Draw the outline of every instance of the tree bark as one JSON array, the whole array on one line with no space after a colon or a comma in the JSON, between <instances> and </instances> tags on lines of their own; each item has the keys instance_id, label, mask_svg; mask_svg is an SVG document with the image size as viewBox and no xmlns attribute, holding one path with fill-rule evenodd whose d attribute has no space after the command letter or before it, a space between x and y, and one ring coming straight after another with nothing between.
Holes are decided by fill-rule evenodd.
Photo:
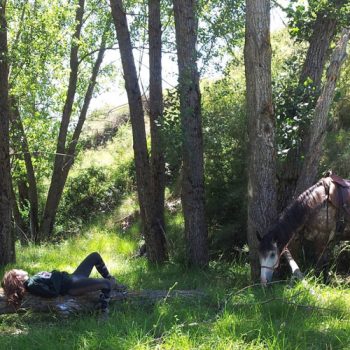
<instances>
[{"instance_id":1,"label":"tree bark","mask_svg":"<svg viewBox=\"0 0 350 350\"><path fill-rule=\"evenodd\" d=\"M317 177L319 162L321 158L324 141L327 131L327 122L330 109L335 93L336 84L340 74L341 67L346 57L346 50L349 39L350 31L348 27L342 31L340 39L331 57L329 66L327 72L326 81L316 105L313 120L310 129L310 139L307 152L297 184L295 194L301 193L314 184Z\"/></svg>"},{"instance_id":2,"label":"tree bark","mask_svg":"<svg viewBox=\"0 0 350 350\"><path fill-rule=\"evenodd\" d=\"M175 18L176 40L179 74L180 105L181 119L183 138L183 149L182 200L183 210L185 222L185 232L187 243L189 263L196 266L207 266L208 262L208 256L207 227L205 217L204 179L203 144L201 112L201 99L199 83L199 75L197 65L197 55L196 48L198 24L198 20L196 12L197 8L197 1L193 0L173 0Z\"/></svg>"},{"instance_id":3,"label":"tree bark","mask_svg":"<svg viewBox=\"0 0 350 350\"><path fill-rule=\"evenodd\" d=\"M8 81L8 57L7 34L6 9L6 0L0 0L0 88L0 172L0 265L4 265L15 261L15 252L14 239L11 228L11 182L10 167L9 144L9 104Z\"/></svg>"},{"instance_id":4,"label":"tree bark","mask_svg":"<svg viewBox=\"0 0 350 350\"><path fill-rule=\"evenodd\" d=\"M328 16L323 12L317 14L317 17L313 29L313 33L309 41L309 46L300 76L299 83L301 84L305 82L308 78L312 80L313 85L315 86L316 90L320 90L322 77L326 61L328 57L328 51L332 40L335 34L338 19L333 16Z\"/></svg>"},{"instance_id":5,"label":"tree bark","mask_svg":"<svg viewBox=\"0 0 350 350\"><path fill-rule=\"evenodd\" d=\"M148 0L149 16L148 28L149 34L149 65L150 69L149 96L149 109L150 121L151 143L151 157L150 161L151 169L151 176L153 199L153 218L152 226L155 231L155 235L163 237L163 241L162 245L166 250L165 231L164 208L165 180L164 141L162 137L161 126L163 115L163 102L162 79L162 55L161 51L162 45L162 37L160 0Z\"/></svg>"},{"instance_id":6,"label":"tree bark","mask_svg":"<svg viewBox=\"0 0 350 350\"><path fill-rule=\"evenodd\" d=\"M248 242L250 255L252 280L258 280L260 268L257 252L257 243L256 231L264 234L277 216L276 169L275 122L272 100L271 75L270 15L270 0L246 0L246 28L245 45L244 49L246 84L248 129L249 145L248 153L249 157L248 164Z\"/></svg>"},{"instance_id":7,"label":"tree bark","mask_svg":"<svg viewBox=\"0 0 350 350\"><path fill-rule=\"evenodd\" d=\"M123 4L121 0L110 0L111 9L119 45L125 83L129 106L131 125L132 123L133 143L138 196L144 236L147 249L147 255L150 262L159 263L163 262L167 258L164 242L164 236L159 234L158 225L153 226L153 200L151 171L147 147L142 100L132 49L131 41L126 14L123 8Z\"/></svg>"}]
</instances>

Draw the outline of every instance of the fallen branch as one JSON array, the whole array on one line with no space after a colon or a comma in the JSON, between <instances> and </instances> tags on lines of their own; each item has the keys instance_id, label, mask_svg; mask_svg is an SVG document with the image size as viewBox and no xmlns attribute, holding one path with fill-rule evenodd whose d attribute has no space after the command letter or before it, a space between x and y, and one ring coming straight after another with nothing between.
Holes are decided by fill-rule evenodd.
<instances>
[{"instance_id":1,"label":"fallen branch","mask_svg":"<svg viewBox=\"0 0 350 350\"><path fill-rule=\"evenodd\" d=\"M12 306L8 305L2 289L0 289L0 314L6 314L18 312L25 312L30 310L34 312L51 312L63 315L67 315L82 312L90 312L96 310L98 306L99 292L93 292L78 296L73 297L68 295L55 298L44 298L28 294L25 296L20 309L16 311ZM121 292L112 289L110 303L111 305L128 300L138 302L142 304L149 303L154 303L161 300L172 298L184 298L188 299L195 298L204 297L206 293L196 290L148 290Z\"/></svg>"}]
</instances>

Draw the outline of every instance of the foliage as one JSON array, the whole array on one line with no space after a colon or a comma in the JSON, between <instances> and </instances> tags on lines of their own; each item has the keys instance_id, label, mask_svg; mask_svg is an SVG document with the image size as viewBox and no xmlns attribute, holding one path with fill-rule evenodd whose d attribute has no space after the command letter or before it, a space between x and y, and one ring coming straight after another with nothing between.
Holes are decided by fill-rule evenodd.
<instances>
[{"instance_id":1,"label":"foliage","mask_svg":"<svg viewBox=\"0 0 350 350\"><path fill-rule=\"evenodd\" d=\"M182 136L181 129L180 110L178 89L171 90L167 90L164 96L164 110L161 124L162 138L167 141L164 144L164 149L166 165L166 172L168 183L174 182L180 174L180 172L182 161Z\"/></svg>"},{"instance_id":2,"label":"foliage","mask_svg":"<svg viewBox=\"0 0 350 350\"><path fill-rule=\"evenodd\" d=\"M16 102L21 116L31 152L33 152L33 164L36 171L38 184L42 184L50 173L49 163L53 160L53 155L56 147L52 141L57 135L58 125L57 117L64 86L56 82L66 79L67 71L62 68L62 61L68 53L69 39L74 21L73 14L74 7L63 0L55 0L49 4L44 1L8 1L9 42L9 54L11 67L9 78L11 99ZM19 177L24 178L25 170L23 160L23 155L19 154L13 161L13 177L15 181ZM11 147L19 153L21 148L18 143L23 135L14 136L19 131L12 127Z\"/></svg>"},{"instance_id":3,"label":"foliage","mask_svg":"<svg viewBox=\"0 0 350 350\"><path fill-rule=\"evenodd\" d=\"M278 77L273 81L273 88L275 107L275 112L277 124L277 146L278 154L282 160L291 148L298 148L302 142L304 130L308 130L313 116L314 108L316 101L316 93L312 81L307 80L301 85L299 82L300 62L297 57L293 55L289 58L287 58Z\"/></svg>"},{"instance_id":4,"label":"foliage","mask_svg":"<svg viewBox=\"0 0 350 350\"><path fill-rule=\"evenodd\" d=\"M326 17L337 19L337 23L338 29L348 25L350 18L350 6L347 0L308 0L305 5L305 1L299 0L291 0L286 10L286 13L289 20L289 29L292 36L298 41L309 40L313 32L313 26L318 15L319 14Z\"/></svg>"},{"instance_id":5,"label":"foliage","mask_svg":"<svg viewBox=\"0 0 350 350\"><path fill-rule=\"evenodd\" d=\"M18 180L26 182L26 173L21 146L24 138L26 138L32 159L38 187L32 190L37 191L40 198L40 208L44 207L47 187L56 150L55 140L57 136L60 123L59 119L63 109L71 67L70 57L70 47L75 44L79 49L79 68L73 115L68 117L69 133L73 131L77 121L90 80L91 72L98 53L101 36L105 38L108 46L114 41L113 31L107 30L111 23L108 6L98 1L88 1L85 8L82 31L79 42L73 42L72 36L75 30L75 15L77 3L72 1L58 0L48 3L41 0L35 1L8 1L9 45L9 55L11 66L9 79L10 83L10 93L13 106L18 108L24 131L16 129L16 123L12 125L11 147L15 150L16 155L13 159L13 174L14 186ZM102 70L101 75L110 73L111 69L106 65Z\"/></svg>"},{"instance_id":6,"label":"foliage","mask_svg":"<svg viewBox=\"0 0 350 350\"><path fill-rule=\"evenodd\" d=\"M242 70L234 65L231 69L231 74L205 87L203 95L203 109L204 149L206 189L206 206L208 221L211 226L215 228L224 224L234 224L234 229L231 233L230 242L226 242L227 246L241 245L245 240L246 212L246 142L247 138L246 129L246 121L244 97L244 81L238 77Z\"/></svg>"},{"instance_id":7,"label":"foliage","mask_svg":"<svg viewBox=\"0 0 350 350\"><path fill-rule=\"evenodd\" d=\"M225 67L221 64L227 61L227 54L230 58L236 56L237 47L242 46L242 42L244 37L245 13L245 2L241 0L219 0L221 1L212 0L210 1L199 1L198 10L199 23L198 34L198 40L199 46L198 51L201 67L201 71L208 71L209 61L215 68L215 73Z\"/></svg>"}]
</instances>

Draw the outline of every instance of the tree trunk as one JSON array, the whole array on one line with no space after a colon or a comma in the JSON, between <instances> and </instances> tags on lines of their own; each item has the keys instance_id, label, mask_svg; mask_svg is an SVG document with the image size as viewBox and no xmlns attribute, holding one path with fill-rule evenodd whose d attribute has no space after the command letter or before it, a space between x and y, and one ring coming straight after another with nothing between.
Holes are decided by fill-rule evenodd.
<instances>
[{"instance_id":1,"label":"tree trunk","mask_svg":"<svg viewBox=\"0 0 350 350\"><path fill-rule=\"evenodd\" d=\"M258 280L260 268L257 252L257 243L256 232L265 233L277 216L276 173L275 121L272 101L271 72L270 16L270 0L246 0L246 31L244 55L245 60L246 89L249 147L248 152L249 156L248 165L248 242L250 254L252 279Z\"/></svg>"},{"instance_id":2,"label":"tree trunk","mask_svg":"<svg viewBox=\"0 0 350 350\"><path fill-rule=\"evenodd\" d=\"M302 86L307 79L311 79L315 89L314 93L317 97L321 89L321 82L325 64L328 57L328 53L331 42L335 34L338 19L333 16L327 16L324 12L320 12L317 16L313 29L313 33L309 41L309 45L305 61L299 79L299 85ZM301 140L301 144L295 148L290 149L279 173L278 196L278 211L281 212L290 203L294 196L300 194L295 192L297 184L302 168L302 160L307 152L307 148L310 140L310 128L305 126L299 130L299 137ZM308 89L304 94L303 99L310 104L310 109L314 107L311 103L311 96Z\"/></svg>"},{"instance_id":3,"label":"tree trunk","mask_svg":"<svg viewBox=\"0 0 350 350\"><path fill-rule=\"evenodd\" d=\"M207 266L208 262L208 256L207 229L205 215L204 178L203 151L203 143L201 113L201 100L199 84L199 75L197 67L197 58L196 45L197 39L198 21L196 12L197 8L197 1L193 0L173 0L175 18L176 40L179 74L180 104L181 119L183 138L183 147L182 201L185 223L185 230L189 259L189 263L196 266Z\"/></svg>"},{"instance_id":4,"label":"tree trunk","mask_svg":"<svg viewBox=\"0 0 350 350\"><path fill-rule=\"evenodd\" d=\"M308 78L311 79L313 84L318 91L320 90L322 77L324 69L325 63L328 57L328 51L332 40L335 34L337 23L337 19L333 16L328 16L323 12L317 14L317 17L313 29L313 33L309 42L309 46L299 81L300 84L304 83Z\"/></svg>"},{"instance_id":5,"label":"tree trunk","mask_svg":"<svg viewBox=\"0 0 350 350\"><path fill-rule=\"evenodd\" d=\"M11 116L12 124L17 130L19 134L19 139L18 141L21 145L21 149L26 169L26 179L28 184L27 193L27 199L29 203L30 207L30 239L35 242L38 240L39 222L39 215L38 211L39 209L37 191L37 186L35 173L29 148L27 139L19 112L18 107L13 98L11 100Z\"/></svg>"},{"instance_id":6,"label":"tree trunk","mask_svg":"<svg viewBox=\"0 0 350 350\"><path fill-rule=\"evenodd\" d=\"M15 261L15 252L14 239L11 228L11 183L10 168L9 145L9 113L8 74L8 60L7 37L6 8L5 10L6 0L0 0L0 88L0 172L0 265L4 265Z\"/></svg>"},{"instance_id":7,"label":"tree trunk","mask_svg":"<svg viewBox=\"0 0 350 350\"><path fill-rule=\"evenodd\" d=\"M314 183L317 178L318 168L322 153L322 148L327 132L327 122L330 109L335 93L336 84L340 74L341 67L346 57L346 50L349 39L350 30L347 28L342 31L341 37L331 57L330 64L327 70L327 74L326 81L316 105L313 120L310 129L310 139L308 147L308 151L306 155L301 173L299 177L296 189L295 194L299 194L314 184Z\"/></svg>"},{"instance_id":8,"label":"tree trunk","mask_svg":"<svg viewBox=\"0 0 350 350\"><path fill-rule=\"evenodd\" d=\"M26 245L28 244L30 240L26 232L28 232L27 223L24 221L17 204L16 196L13 188L13 184L11 180L11 202L12 214L14 222L14 240L19 239L22 245Z\"/></svg>"},{"instance_id":9,"label":"tree trunk","mask_svg":"<svg viewBox=\"0 0 350 350\"><path fill-rule=\"evenodd\" d=\"M163 246L166 250L165 233L164 206L165 180L165 172L164 147L161 130L161 126L163 114L162 68L162 55L161 51L162 45L162 38L160 0L149 0L148 4L149 10L149 20L148 24L149 38L149 68L150 66L149 99L150 129L151 135L151 176L153 199L153 218L152 226L155 231L155 235L163 237Z\"/></svg>"},{"instance_id":10,"label":"tree trunk","mask_svg":"<svg viewBox=\"0 0 350 350\"><path fill-rule=\"evenodd\" d=\"M134 154L135 162L138 196L147 252L148 259L152 262L158 263L163 262L166 258L166 253L163 234L158 234L160 230L154 230L153 219L153 196L151 188L152 184L151 172L147 147L142 100L132 49L131 40L125 10L124 12L122 0L110 0L111 9L119 45L125 83L129 106L131 124L132 124Z\"/></svg>"},{"instance_id":11,"label":"tree trunk","mask_svg":"<svg viewBox=\"0 0 350 350\"><path fill-rule=\"evenodd\" d=\"M60 126L52 177L40 228L41 238L48 238L52 232L56 214L59 203L63 190L65 182L63 174L67 158L65 154L66 148L66 140L76 91L78 78L78 65L79 67L78 57L79 43L83 21L85 0L79 0L79 4L76 11L76 25L75 32L73 36L70 57L70 75L68 89Z\"/></svg>"}]
</instances>

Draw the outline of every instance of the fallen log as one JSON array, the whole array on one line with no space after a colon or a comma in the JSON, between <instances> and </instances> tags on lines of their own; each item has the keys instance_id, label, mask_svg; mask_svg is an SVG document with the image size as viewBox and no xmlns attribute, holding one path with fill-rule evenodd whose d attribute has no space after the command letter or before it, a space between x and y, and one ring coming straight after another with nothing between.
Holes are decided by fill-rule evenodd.
<instances>
[{"instance_id":1,"label":"fallen log","mask_svg":"<svg viewBox=\"0 0 350 350\"><path fill-rule=\"evenodd\" d=\"M24 298L20 309L16 310L8 304L2 289L0 289L0 314L10 314L10 313L31 311L36 312L51 312L66 316L71 314L83 312L91 312L98 309L99 292L92 292L79 296L61 296L54 298L45 298L28 294ZM161 300L165 300L169 298L185 298L187 299L205 297L205 293L197 290L153 290L127 291L111 290L110 305L128 300L141 303L154 303Z\"/></svg>"}]
</instances>

